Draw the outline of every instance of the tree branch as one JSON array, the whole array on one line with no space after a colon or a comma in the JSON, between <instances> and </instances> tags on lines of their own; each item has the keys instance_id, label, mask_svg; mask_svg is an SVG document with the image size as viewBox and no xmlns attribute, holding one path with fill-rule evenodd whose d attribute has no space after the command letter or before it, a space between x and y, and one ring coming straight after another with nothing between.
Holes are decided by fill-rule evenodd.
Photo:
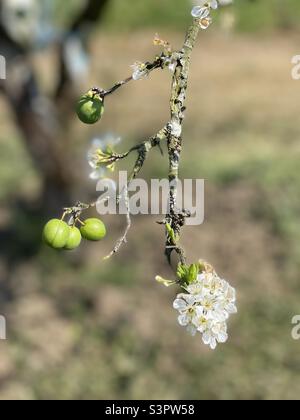
<instances>
[{"instance_id":1,"label":"tree branch","mask_svg":"<svg viewBox=\"0 0 300 420\"><path fill-rule=\"evenodd\" d=\"M132 222L131 223L130 206L130 201L128 191L128 187L125 187L124 192L124 196L127 213L126 211L126 223L127 223L125 231L121 238L118 240L114 248L108 256L104 258L104 260L108 260L109 259L117 253L118 253L123 244L127 244L127 236L131 228Z\"/></svg>"},{"instance_id":2,"label":"tree branch","mask_svg":"<svg viewBox=\"0 0 300 420\"><path fill-rule=\"evenodd\" d=\"M112 153L102 159L102 164L113 164L126 157L131 153L135 151L139 153L127 185L117 199L118 205L125 191L125 196L127 212L127 226L124 234L118 241L112 252L106 257L107 259L117 253L123 244L127 242L127 236L131 226L130 210L128 189L132 181L142 169L149 153L154 147L159 146L163 139L167 140L169 160L169 180L170 184L169 197L169 208L165 220L160 223L166 225L167 237L165 248L165 253L170 264L173 251L177 253L182 264L186 264L186 256L183 248L178 245L182 228L185 224L186 218L190 216L189 212L183 209L176 209L177 199L177 190L179 178L179 167L183 141L182 136L182 129L184 118L185 106L190 66L192 52L200 29L199 20L195 18L188 31L182 49L178 52L165 51L152 62L141 64L142 73L146 75L158 68L163 69L169 65L171 60L176 60L176 64L172 82L170 105L171 121L161 130L155 135L130 149L127 153L121 154ZM132 76L116 84L108 90L93 88L96 92L104 97L112 94L125 85L136 79ZM93 203L89 205L81 205L80 212L88 208L93 207L97 204ZM74 206L73 212L77 209ZM104 200L108 200L107 196Z\"/></svg>"},{"instance_id":3,"label":"tree branch","mask_svg":"<svg viewBox=\"0 0 300 420\"><path fill-rule=\"evenodd\" d=\"M180 238L181 230L185 223L186 213L183 209L176 209L177 197L177 189L179 177L179 167L183 141L181 134L184 117L186 97L191 58L191 55L198 35L200 30L199 21L195 19L192 24L187 33L183 47L179 55L175 71L172 82L171 100L170 101L171 121L170 128L168 135L169 173L170 190L169 195L169 212L166 217L166 221L171 227L178 238ZM171 256L174 249L183 261L185 252L178 246L174 246L169 235L167 235L166 248L165 252L170 264L171 262Z\"/></svg>"},{"instance_id":4,"label":"tree branch","mask_svg":"<svg viewBox=\"0 0 300 420\"><path fill-rule=\"evenodd\" d=\"M164 69L166 65L166 60L167 56L164 52L159 56L158 56L151 62L141 63L144 67L145 75L149 76L151 72L157 69ZM114 93L121 88L131 82L135 80L133 76L131 76L119 82L118 82L113 86L107 90L104 90L100 88L96 87L92 89L103 97L109 96L110 95Z\"/></svg>"}]
</instances>

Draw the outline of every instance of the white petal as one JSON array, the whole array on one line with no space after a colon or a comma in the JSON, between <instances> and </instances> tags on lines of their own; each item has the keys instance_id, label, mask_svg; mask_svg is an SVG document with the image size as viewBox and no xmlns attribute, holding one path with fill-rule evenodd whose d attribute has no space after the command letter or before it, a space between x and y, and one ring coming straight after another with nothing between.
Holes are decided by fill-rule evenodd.
<instances>
[{"instance_id":1,"label":"white petal","mask_svg":"<svg viewBox=\"0 0 300 420\"><path fill-rule=\"evenodd\" d=\"M187 289L188 292L193 295L197 295L201 294L203 288L202 284L197 281L197 282L194 283L188 286Z\"/></svg>"},{"instance_id":2,"label":"white petal","mask_svg":"<svg viewBox=\"0 0 300 420\"><path fill-rule=\"evenodd\" d=\"M202 317L196 318L193 319L193 322L197 328L199 332L203 334L204 333L208 331L210 326L210 321L203 316Z\"/></svg>"},{"instance_id":3,"label":"white petal","mask_svg":"<svg viewBox=\"0 0 300 420\"><path fill-rule=\"evenodd\" d=\"M202 273L203 274L199 274L197 277L197 282L202 283L203 283L205 279L205 275Z\"/></svg>"},{"instance_id":4,"label":"white petal","mask_svg":"<svg viewBox=\"0 0 300 420\"><path fill-rule=\"evenodd\" d=\"M105 142L104 140L99 138L96 138L92 140L92 148L95 150L103 148L105 146Z\"/></svg>"},{"instance_id":5,"label":"white petal","mask_svg":"<svg viewBox=\"0 0 300 420\"><path fill-rule=\"evenodd\" d=\"M215 350L217 346L217 340L213 337L212 337L209 344L212 350Z\"/></svg>"},{"instance_id":6,"label":"white petal","mask_svg":"<svg viewBox=\"0 0 300 420\"><path fill-rule=\"evenodd\" d=\"M90 176L89 176L91 180L97 180L103 177L105 173L105 170L102 168L100 168L96 170L91 173Z\"/></svg>"},{"instance_id":7,"label":"white petal","mask_svg":"<svg viewBox=\"0 0 300 420\"><path fill-rule=\"evenodd\" d=\"M187 314L183 314L178 317L178 321L180 325L185 327L186 326L189 324L190 320L189 316Z\"/></svg>"},{"instance_id":8,"label":"white petal","mask_svg":"<svg viewBox=\"0 0 300 420\"><path fill-rule=\"evenodd\" d=\"M232 289L232 290L229 295L228 298L231 302L231 303L235 303L236 301L236 293L235 289Z\"/></svg>"},{"instance_id":9,"label":"white petal","mask_svg":"<svg viewBox=\"0 0 300 420\"><path fill-rule=\"evenodd\" d=\"M89 160L88 158L88 163L91 168L96 170L98 167L97 162L96 164L95 159L91 158Z\"/></svg>"},{"instance_id":10,"label":"white petal","mask_svg":"<svg viewBox=\"0 0 300 420\"><path fill-rule=\"evenodd\" d=\"M226 311L222 311L218 310L213 312L213 317L216 321L221 322L222 322L226 321L229 317L227 312Z\"/></svg>"},{"instance_id":11,"label":"white petal","mask_svg":"<svg viewBox=\"0 0 300 420\"><path fill-rule=\"evenodd\" d=\"M195 6L192 10L192 12L191 13L194 18L199 19L207 18L209 15L210 11L208 7Z\"/></svg>"},{"instance_id":12,"label":"white petal","mask_svg":"<svg viewBox=\"0 0 300 420\"><path fill-rule=\"evenodd\" d=\"M195 336L197 332L197 328L194 325L190 324L187 327L187 329L188 333L192 335L193 336Z\"/></svg>"},{"instance_id":13,"label":"white petal","mask_svg":"<svg viewBox=\"0 0 300 420\"><path fill-rule=\"evenodd\" d=\"M218 7L218 1L216 0L211 0L210 3L210 7L213 9L217 9Z\"/></svg>"},{"instance_id":14,"label":"white petal","mask_svg":"<svg viewBox=\"0 0 300 420\"><path fill-rule=\"evenodd\" d=\"M189 306L190 306L194 305L195 301L195 297L192 295L186 295L185 299L187 302Z\"/></svg>"},{"instance_id":15,"label":"white petal","mask_svg":"<svg viewBox=\"0 0 300 420\"><path fill-rule=\"evenodd\" d=\"M199 305L200 306L196 306L195 309L196 317L200 317L203 316L203 311L204 313L203 307Z\"/></svg>"},{"instance_id":16,"label":"white petal","mask_svg":"<svg viewBox=\"0 0 300 420\"><path fill-rule=\"evenodd\" d=\"M229 314L236 314L238 312L237 308L234 304L230 304L226 307L226 311L227 310Z\"/></svg>"},{"instance_id":17,"label":"white petal","mask_svg":"<svg viewBox=\"0 0 300 420\"><path fill-rule=\"evenodd\" d=\"M89 164L93 169L95 169L97 165L96 164L96 153L98 149L94 149L92 148L88 150L86 157Z\"/></svg>"},{"instance_id":18,"label":"white petal","mask_svg":"<svg viewBox=\"0 0 300 420\"><path fill-rule=\"evenodd\" d=\"M217 337L218 337L218 342L221 343L226 343L228 340L228 334L226 333L219 333Z\"/></svg>"},{"instance_id":19,"label":"white petal","mask_svg":"<svg viewBox=\"0 0 300 420\"><path fill-rule=\"evenodd\" d=\"M122 139L119 135L118 137L113 134L114 133L108 133L104 136L103 141L104 145L103 144L102 147L103 149L103 146L107 146L111 146L111 147L119 144L122 140Z\"/></svg>"},{"instance_id":20,"label":"white petal","mask_svg":"<svg viewBox=\"0 0 300 420\"><path fill-rule=\"evenodd\" d=\"M142 70L138 69L134 71L132 77L134 81L137 81L142 79L148 75L148 72L146 70Z\"/></svg>"},{"instance_id":21,"label":"white petal","mask_svg":"<svg viewBox=\"0 0 300 420\"><path fill-rule=\"evenodd\" d=\"M211 341L211 333L208 331L204 332L204 333L202 337L204 344L209 345Z\"/></svg>"},{"instance_id":22,"label":"white petal","mask_svg":"<svg viewBox=\"0 0 300 420\"><path fill-rule=\"evenodd\" d=\"M187 303L182 299L176 299L173 304L173 308L179 311L182 311L187 309Z\"/></svg>"}]
</instances>

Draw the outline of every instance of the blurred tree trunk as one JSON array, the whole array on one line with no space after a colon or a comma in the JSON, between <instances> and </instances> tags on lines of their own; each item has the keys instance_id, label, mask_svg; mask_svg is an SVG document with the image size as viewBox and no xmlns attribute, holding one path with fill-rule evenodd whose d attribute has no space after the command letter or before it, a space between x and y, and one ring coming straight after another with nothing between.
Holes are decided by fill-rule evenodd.
<instances>
[{"instance_id":1,"label":"blurred tree trunk","mask_svg":"<svg viewBox=\"0 0 300 420\"><path fill-rule=\"evenodd\" d=\"M5 56L7 63L7 80L0 82L0 90L5 96L13 111L16 123L23 136L28 151L42 179L43 191L41 198L41 207L48 212L52 211L63 205L69 205L72 201L71 191L76 177L76 169L72 163L68 149L67 119L73 118L74 99L76 95L76 82L72 77L66 61L65 49L68 38L71 34L83 39L83 48L87 49L87 37L94 25L102 18L105 7L110 0L88 0L86 6L74 21L64 38L60 40L58 47L59 55L59 82L53 98L46 98L42 95L29 59L31 51L22 47L19 43L11 39L4 27L0 22L0 53ZM64 121L59 120L60 112L64 114ZM65 113L65 108L70 111Z\"/></svg>"}]
</instances>

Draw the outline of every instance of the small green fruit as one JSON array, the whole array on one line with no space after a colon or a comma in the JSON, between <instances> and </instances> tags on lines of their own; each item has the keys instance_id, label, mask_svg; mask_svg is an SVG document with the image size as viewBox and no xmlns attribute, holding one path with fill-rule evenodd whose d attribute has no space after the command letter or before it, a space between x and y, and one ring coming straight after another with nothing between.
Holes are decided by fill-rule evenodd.
<instances>
[{"instance_id":1,"label":"small green fruit","mask_svg":"<svg viewBox=\"0 0 300 420\"><path fill-rule=\"evenodd\" d=\"M93 241L99 241L103 239L106 235L106 228L103 222L99 219L95 218L91 218L86 220L80 230L83 237L88 240Z\"/></svg>"},{"instance_id":2,"label":"small green fruit","mask_svg":"<svg viewBox=\"0 0 300 420\"><path fill-rule=\"evenodd\" d=\"M55 249L61 249L65 247L68 241L70 234L70 228L64 221L57 219L53 219L48 222L44 228L43 234L43 238L46 244Z\"/></svg>"},{"instance_id":3,"label":"small green fruit","mask_svg":"<svg viewBox=\"0 0 300 420\"><path fill-rule=\"evenodd\" d=\"M82 237L80 231L77 227L73 226L75 227L70 228L70 234L67 243L64 248L66 250L73 250L79 247L81 243Z\"/></svg>"},{"instance_id":4,"label":"small green fruit","mask_svg":"<svg viewBox=\"0 0 300 420\"><path fill-rule=\"evenodd\" d=\"M89 92L82 96L78 102L76 110L78 116L81 121L86 124L94 124L98 122L101 118L104 112L104 101L100 94L93 90L90 90Z\"/></svg>"}]
</instances>

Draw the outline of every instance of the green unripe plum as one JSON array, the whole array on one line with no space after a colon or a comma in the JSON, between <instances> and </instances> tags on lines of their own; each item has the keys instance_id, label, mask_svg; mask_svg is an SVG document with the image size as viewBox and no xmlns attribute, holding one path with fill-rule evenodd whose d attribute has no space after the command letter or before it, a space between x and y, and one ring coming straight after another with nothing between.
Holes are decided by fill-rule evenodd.
<instances>
[{"instance_id":1,"label":"green unripe plum","mask_svg":"<svg viewBox=\"0 0 300 420\"><path fill-rule=\"evenodd\" d=\"M70 227L64 221L57 219L50 220L45 226L43 233L43 238L46 244L55 249L63 249L66 245L68 241L70 234Z\"/></svg>"},{"instance_id":2,"label":"green unripe plum","mask_svg":"<svg viewBox=\"0 0 300 420\"><path fill-rule=\"evenodd\" d=\"M76 227L75 226L70 228L70 232L69 237L67 243L64 248L65 250L69 250L70 251L75 249L79 247L81 243L82 238L80 230Z\"/></svg>"},{"instance_id":3,"label":"green unripe plum","mask_svg":"<svg viewBox=\"0 0 300 420\"><path fill-rule=\"evenodd\" d=\"M88 240L91 241L99 241L103 239L106 235L106 228L103 222L99 219L96 218L86 219L80 230L83 237Z\"/></svg>"},{"instance_id":4,"label":"green unripe plum","mask_svg":"<svg viewBox=\"0 0 300 420\"><path fill-rule=\"evenodd\" d=\"M104 101L100 94L92 90L81 97L77 104L76 110L78 117L83 123L88 124L94 124L98 122L101 118L104 112Z\"/></svg>"}]
</instances>

